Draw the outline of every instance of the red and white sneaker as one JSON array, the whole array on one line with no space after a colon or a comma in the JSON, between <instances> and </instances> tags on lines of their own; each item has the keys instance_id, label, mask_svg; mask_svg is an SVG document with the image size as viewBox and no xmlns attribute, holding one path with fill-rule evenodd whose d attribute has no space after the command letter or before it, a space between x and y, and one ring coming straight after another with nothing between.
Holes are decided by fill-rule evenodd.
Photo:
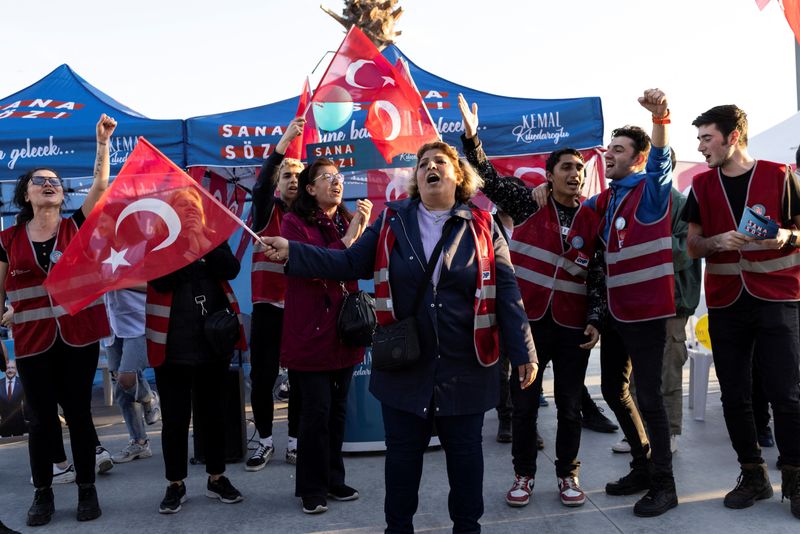
<instances>
[{"instance_id":1,"label":"red and white sneaker","mask_svg":"<svg viewBox=\"0 0 800 534\"><path fill-rule=\"evenodd\" d=\"M585 494L579 486L578 477L558 477L558 484L561 502L566 506L573 507L580 506L585 503Z\"/></svg>"},{"instance_id":2,"label":"red and white sneaker","mask_svg":"<svg viewBox=\"0 0 800 534\"><path fill-rule=\"evenodd\" d=\"M534 486L534 477L529 476L515 475L515 479L514 483L506 495L506 500L507 504L513 507L522 507L528 505Z\"/></svg>"}]
</instances>

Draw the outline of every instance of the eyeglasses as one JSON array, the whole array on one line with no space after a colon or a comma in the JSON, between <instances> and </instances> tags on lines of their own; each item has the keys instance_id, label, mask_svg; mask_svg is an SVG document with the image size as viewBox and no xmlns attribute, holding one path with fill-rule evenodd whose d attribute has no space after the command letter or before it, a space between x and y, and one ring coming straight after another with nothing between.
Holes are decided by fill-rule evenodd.
<instances>
[{"instance_id":1,"label":"eyeglasses","mask_svg":"<svg viewBox=\"0 0 800 534\"><path fill-rule=\"evenodd\" d=\"M324 173L318 176L313 180L315 181L319 179L323 179L327 181L331 184L335 182L342 184L344 181L344 176L339 173Z\"/></svg>"},{"instance_id":2,"label":"eyeglasses","mask_svg":"<svg viewBox=\"0 0 800 534\"><path fill-rule=\"evenodd\" d=\"M30 182L37 186L43 186L47 183L54 187L61 187L62 185L61 179L57 177L48 177L35 175L31 177Z\"/></svg>"}]
</instances>

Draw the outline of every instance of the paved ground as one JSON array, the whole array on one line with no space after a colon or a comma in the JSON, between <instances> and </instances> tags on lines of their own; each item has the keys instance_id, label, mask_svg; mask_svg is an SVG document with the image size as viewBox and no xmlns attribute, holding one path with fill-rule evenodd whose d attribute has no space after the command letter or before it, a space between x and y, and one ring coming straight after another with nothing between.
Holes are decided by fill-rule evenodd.
<instances>
[{"instance_id":1,"label":"paved ground","mask_svg":"<svg viewBox=\"0 0 800 534\"><path fill-rule=\"evenodd\" d=\"M717 383L712 373L706 422L694 421L685 405L684 433L674 463L681 506L658 518L644 519L633 516L631 507L638 497L609 497L602 491L606 482L627 473L628 455L611 454L610 447L622 434L584 433L581 451L583 466L581 483L588 496L587 504L577 509L563 508L558 499L553 468L555 425L554 403L540 411L540 431L547 445L539 459L539 474L532 504L522 509L510 509L502 499L512 480L510 446L495 443L496 419L494 412L487 414L484 430L485 472L485 513L482 522L485 533L523 532L648 533L660 532L703 533L800 533L800 522L790 515L788 502L780 503L780 474L774 467L778 452L773 448L765 451L776 496L749 509L736 511L723 508L722 497L735 483L738 470L723 424ZM202 466L190 466L188 483L189 499L177 516L163 516L155 512L165 489L158 424L152 428L154 458L116 466L109 474L98 477L97 485L104 516L90 523L75 522L76 486L55 486L57 512L50 525L31 530L24 527L25 513L32 497L25 441L0 440L0 519L10 526L26 532L71 532L107 534L111 532L183 533L240 532L366 533L383 531L383 456L379 454L347 455L348 483L360 490L361 498L355 502L331 503L328 513L311 517L301 513L299 500L293 497L293 467L282 461L286 440L285 406L277 412L276 436L277 456L262 472L246 474L242 464L229 465L227 474L246 497L241 504L225 505L204 497L205 474ZM427 455L415 525L418 532L448 532L451 526L447 512L447 484L442 451L431 451ZM128 438L116 408L103 408L100 389L95 392L96 422L102 442L112 451L122 447ZM587 383L594 398L600 399L598 355L593 353ZM552 380L545 380L545 393L552 399ZM684 379L688 384L688 364Z\"/></svg>"}]
</instances>

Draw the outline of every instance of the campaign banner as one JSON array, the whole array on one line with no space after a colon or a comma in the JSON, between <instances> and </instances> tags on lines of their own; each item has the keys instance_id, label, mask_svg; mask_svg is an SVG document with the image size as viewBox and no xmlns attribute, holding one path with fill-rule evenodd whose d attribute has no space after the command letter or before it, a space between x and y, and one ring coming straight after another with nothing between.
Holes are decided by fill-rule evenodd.
<instances>
[{"instance_id":1,"label":"campaign banner","mask_svg":"<svg viewBox=\"0 0 800 534\"><path fill-rule=\"evenodd\" d=\"M180 165L184 165L183 120L151 120L118 102L91 85L66 65L61 65L45 77L27 88L0 100L0 180L14 180L29 169L37 167L53 167L63 178L84 177L91 178L96 154L95 126L101 114L105 113L115 118L119 124L109 144L112 177L120 170L137 143L140 135L146 137L168 157Z\"/></svg>"}]
</instances>

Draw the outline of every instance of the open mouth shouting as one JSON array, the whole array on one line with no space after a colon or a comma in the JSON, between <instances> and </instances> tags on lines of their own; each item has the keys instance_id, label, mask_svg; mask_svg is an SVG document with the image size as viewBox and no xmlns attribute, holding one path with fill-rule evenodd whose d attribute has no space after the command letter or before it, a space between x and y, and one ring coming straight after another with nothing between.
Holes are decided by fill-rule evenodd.
<instances>
[{"instance_id":1,"label":"open mouth shouting","mask_svg":"<svg viewBox=\"0 0 800 534\"><path fill-rule=\"evenodd\" d=\"M441 177L437 174L433 172L427 174L426 179L426 183L429 184L433 184L437 183L441 181Z\"/></svg>"}]
</instances>

